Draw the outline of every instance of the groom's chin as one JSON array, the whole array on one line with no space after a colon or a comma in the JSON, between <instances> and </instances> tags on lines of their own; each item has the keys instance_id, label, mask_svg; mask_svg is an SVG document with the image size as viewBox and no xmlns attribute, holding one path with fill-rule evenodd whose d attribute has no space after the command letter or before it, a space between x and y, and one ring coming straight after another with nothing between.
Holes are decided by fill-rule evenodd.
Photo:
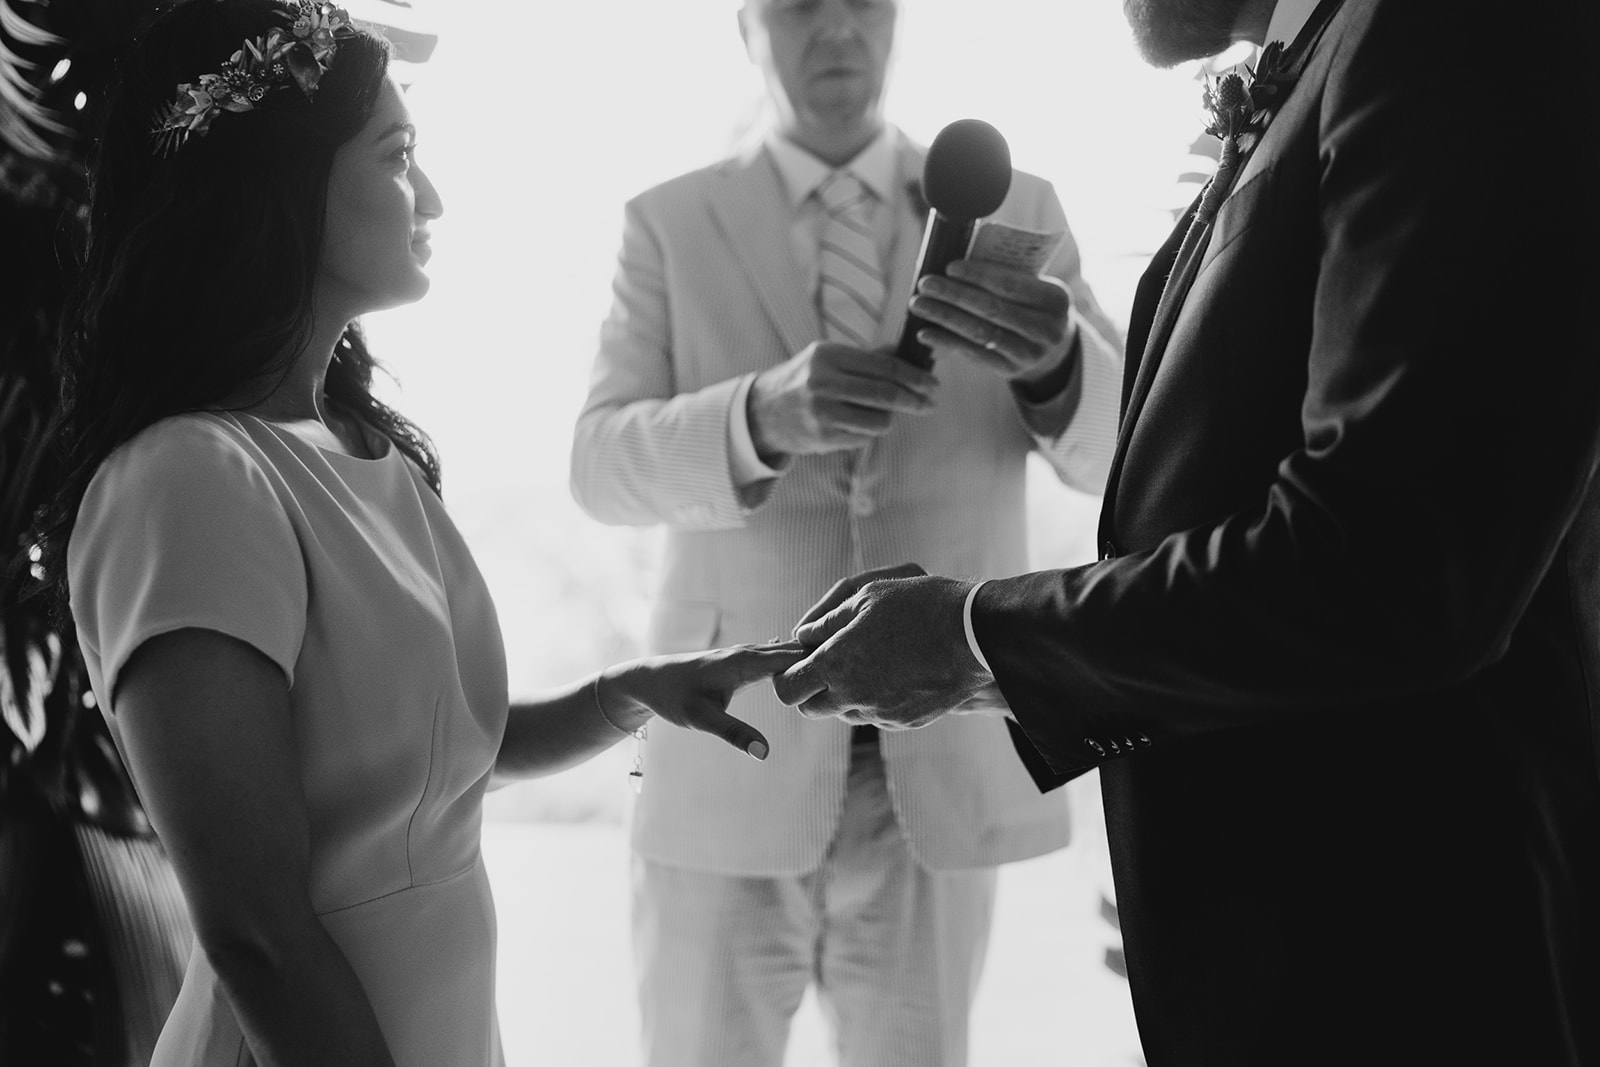
<instances>
[{"instance_id":1,"label":"groom's chin","mask_svg":"<svg viewBox=\"0 0 1600 1067\"><path fill-rule=\"evenodd\" d=\"M1231 45L1234 23L1243 4L1242 0L1123 0L1124 14L1132 30L1135 45L1143 58L1153 66L1165 68L1218 54Z\"/></svg>"}]
</instances>

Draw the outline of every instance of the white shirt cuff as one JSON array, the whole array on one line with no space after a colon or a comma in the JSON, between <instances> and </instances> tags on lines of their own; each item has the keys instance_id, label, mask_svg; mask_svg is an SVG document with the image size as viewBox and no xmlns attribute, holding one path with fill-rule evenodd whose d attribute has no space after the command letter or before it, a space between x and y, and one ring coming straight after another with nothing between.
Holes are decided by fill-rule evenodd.
<instances>
[{"instance_id":1,"label":"white shirt cuff","mask_svg":"<svg viewBox=\"0 0 1600 1067\"><path fill-rule=\"evenodd\" d=\"M963 610L963 624L965 636L971 653L986 672L992 676L993 673L976 639L972 622L972 604L977 593L987 583L987 579L977 582L969 591L965 599Z\"/></svg>"},{"instance_id":2,"label":"white shirt cuff","mask_svg":"<svg viewBox=\"0 0 1600 1067\"><path fill-rule=\"evenodd\" d=\"M778 477L783 472L763 462L758 455L748 423L747 405L749 392L753 384L755 373L746 376L734 394L729 416L728 435L730 451L730 470L735 488L742 490L763 481Z\"/></svg>"}]
</instances>

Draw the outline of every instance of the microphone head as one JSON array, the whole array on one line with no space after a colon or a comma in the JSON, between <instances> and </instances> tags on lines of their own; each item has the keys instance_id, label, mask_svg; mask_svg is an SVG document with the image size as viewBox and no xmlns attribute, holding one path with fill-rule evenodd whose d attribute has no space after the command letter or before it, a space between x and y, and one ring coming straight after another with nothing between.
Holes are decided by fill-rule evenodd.
<instances>
[{"instance_id":1,"label":"microphone head","mask_svg":"<svg viewBox=\"0 0 1600 1067\"><path fill-rule=\"evenodd\" d=\"M945 126L934 139L926 156L923 179L923 194L928 204L942 215L967 220L982 218L994 213L1005 199L1012 177L1009 149L1005 140L993 126L978 119L962 119Z\"/></svg>"}]
</instances>

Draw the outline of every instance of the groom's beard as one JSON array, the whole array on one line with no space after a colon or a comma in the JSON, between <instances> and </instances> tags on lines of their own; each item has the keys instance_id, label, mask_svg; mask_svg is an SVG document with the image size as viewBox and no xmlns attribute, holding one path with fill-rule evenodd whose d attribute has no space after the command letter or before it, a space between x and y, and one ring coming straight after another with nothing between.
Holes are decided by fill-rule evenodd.
<instances>
[{"instance_id":1,"label":"groom's beard","mask_svg":"<svg viewBox=\"0 0 1600 1067\"><path fill-rule=\"evenodd\" d=\"M1148 63L1160 67L1170 67L1182 62L1211 56L1223 51L1232 44L1234 28L1246 0L1124 0L1125 15L1133 31L1136 45Z\"/></svg>"}]
</instances>

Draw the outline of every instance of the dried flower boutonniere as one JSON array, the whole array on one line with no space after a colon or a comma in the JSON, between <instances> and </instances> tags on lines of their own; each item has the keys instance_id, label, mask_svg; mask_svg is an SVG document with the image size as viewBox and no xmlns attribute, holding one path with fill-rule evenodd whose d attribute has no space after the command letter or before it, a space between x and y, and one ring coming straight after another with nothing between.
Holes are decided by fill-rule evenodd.
<instances>
[{"instance_id":1,"label":"dried flower boutonniere","mask_svg":"<svg viewBox=\"0 0 1600 1067\"><path fill-rule=\"evenodd\" d=\"M1209 118L1205 131L1222 141L1216 173L1207 186L1194 220L1196 226L1209 223L1228 194L1239 169L1262 135L1276 110L1287 96L1296 79L1281 42L1274 41L1265 48L1256 66L1241 73L1236 69L1207 82L1202 99Z\"/></svg>"}]
</instances>

